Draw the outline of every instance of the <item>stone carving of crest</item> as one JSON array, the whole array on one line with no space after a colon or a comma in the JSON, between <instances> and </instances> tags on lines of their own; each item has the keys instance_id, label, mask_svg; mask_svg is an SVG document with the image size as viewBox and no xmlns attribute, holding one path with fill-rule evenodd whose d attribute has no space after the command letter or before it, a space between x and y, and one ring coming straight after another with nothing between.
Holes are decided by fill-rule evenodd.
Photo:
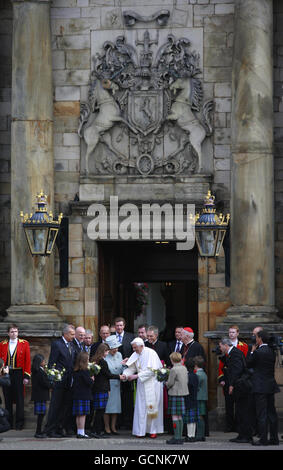
<instances>
[{"instance_id":1,"label":"stone carving of crest","mask_svg":"<svg viewBox=\"0 0 283 470\"><path fill-rule=\"evenodd\" d=\"M153 174L179 174L202 173L203 167L202 144L206 136L212 134L211 116L214 102L210 101L203 104L203 93L201 81L198 77L201 72L199 65L199 55L190 49L190 40L186 38L177 38L172 34L168 34L166 41L160 45L158 29L152 39L148 30L145 30L140 38L136 38L134 45L127 42L125 35L118 35L114 42L108 41L104 42L101 52L96 55L90 79L88 103L81 103L79 134L84 140L86 148L84 172L86 176L90 174L110 174L114 175L137 174L145 176ZM155 54L151 49L155 45Z\"/></svg>"}]
</instances>

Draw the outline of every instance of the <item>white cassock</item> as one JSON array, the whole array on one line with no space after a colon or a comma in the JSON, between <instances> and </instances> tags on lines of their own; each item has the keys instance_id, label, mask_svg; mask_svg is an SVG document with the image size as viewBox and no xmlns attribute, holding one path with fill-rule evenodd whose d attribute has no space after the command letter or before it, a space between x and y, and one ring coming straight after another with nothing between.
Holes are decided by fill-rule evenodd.
<instances>
[{"instance_id":1,"label":"white cassock","mask_svg":"<svg viewBox=\"0 0 283 470\"><path fill-rule=\"evenodd\" d=\"M162 364L156 352L150 348L144 347L141 354L133 353L130 357L126 364L128 367L122 373L127 376L135 374L138 374L133 424L132 434L138 436L144 436L148 433L153 434L164 433L163 420L163 383L157 381L154 372L149 368L158 369L162 368Z\"/></svg>"}]
</instances>

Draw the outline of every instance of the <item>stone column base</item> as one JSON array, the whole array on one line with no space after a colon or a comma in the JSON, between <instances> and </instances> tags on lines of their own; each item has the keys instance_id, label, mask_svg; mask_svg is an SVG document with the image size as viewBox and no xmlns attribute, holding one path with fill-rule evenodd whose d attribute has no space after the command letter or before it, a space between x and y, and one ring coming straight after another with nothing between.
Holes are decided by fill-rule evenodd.
<instances>
[{"instance_id":1,"label":"stone column base","mask_svg":"<svg viewBox=\"0 0 283 470\"><path fill-rule=\"evenodd\" d=\"M244 323L246 322L251 323L257 323L262 324L282 322L277 316L278 310L273 306L259 306L241 305L239 306L235 305L230 307L226 310L227 316L223 321L224 324L231 324L239 322Z\"/></svg>"},{"instance_id":2,"label":"stone column base","mask_svg":"<svg viewBox=\"0 0 283 470\"><path fill-rule=\"evenodd\" d=\"M14 305L7 308L8 316L4 318L4 322L0 322L0 336L7 336L7 329L9 324L14 323L18 325L21 337L60 337L62 334L62 330L64 323L63 319L60 316L59 310L53 305Z\"/></svg>"}]
</instances>

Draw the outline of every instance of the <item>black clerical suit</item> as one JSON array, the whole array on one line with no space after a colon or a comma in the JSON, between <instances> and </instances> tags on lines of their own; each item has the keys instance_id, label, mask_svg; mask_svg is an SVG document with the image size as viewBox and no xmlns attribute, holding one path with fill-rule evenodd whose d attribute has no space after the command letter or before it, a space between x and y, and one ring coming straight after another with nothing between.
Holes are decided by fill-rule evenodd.
<instances>
[{"instance_id":1,"label":"black clerical suit","mask_svg":"<svg viewBox=\"0 0 283 470\"><path fill-rule=\"evenodd\" d=\"M237 421L237 427L239 435L238 438L247 441L247 442L252 441L252 429L250 415L250 411L251 395L248 394L239 396L237 393L237 384L236 386L237 379L239 379L245 370L246 366L246 362L245 357L242 351L237 348L233 346L226 357L225 368L225 377L228 381L228 387L233 385L233 392L235 399L235 414Z\"/></svg>"},{"instance_id":2,"label":"black clerical suit","mask_svg":"<svg viewBox=\"0 0 283 470\"><path fill-rule=\"evenodd\" d=\"M189 358L193 358L197 356L202 356L206 362L206 357L204 349L200 343L194 340L187 344L188 345L183 345L181 352L182 355L184 360L184 365L188 368L187 362Z\"/></svg>"},{"instance_id":3,"label":"black clerical suit","mask_svg":"<svg viewBox=\"0 0 283 470\"><path fill-rule=\"evenodd\" d=\"M150 343L149 340L146 345L146 347L150 348L156 351L157 355L158 355L160 360L163 361L169 368L172 365L170 360L166 343L162 341L158 340L154 343Z\"/></svg>"},{"instance_id":4,"label":"black clerical suit","mask_svg":"<svg viewBox=\"0 0 283 470\"><path fill-rule=\"evenodd\" d=\"M278 419L275 404L275 393L280 391L275 379L274 374L275 361L276 359L275 353L267 344L263 344L252 353L249 356L248 363L248 367L252 368L253 372L252 379L252 391L255 402L257 422L257 429L260 439L260 444L267 444L268 440L268 427L270 432L270 441L273 443L278 444Z\"/></svg>"},{"instance_id":5,"label":"black clerical suit","mask_svg":"<svg viewBox=\"0 0 283 470\"><path fill-rule=\"evenodd\" d=\"M121 382L121 404L122 412L118 418L118 425L127 429L132 429L133 418L134 408L134 382ZM136 336L132 333L124 331L122 335L122 345L119 349L119 351L122 355L123 359L125 358L129 358L133 352L131 343ZM116 332L116 337L119 342L119 336Z\"/></svg>"},{"instance_id":6,"label":"black clerical suit","mask_svg":"<svg viewBox=\"0 0 283 470\"><path fill-rule=\"evenodd\" d=\"M71 410L72 408L72 375L76 354L72 342L68 343L61 337L60 339L56 340L52 343L48 364L49 369L55 364L55 368L60 370L65 369L62 381L55 384L50 403L49 410L45 432L48 435L56 434L57 435L62 435L64 427L68 434L72 429L73 423Z\"/></svg>"}]
</instances>

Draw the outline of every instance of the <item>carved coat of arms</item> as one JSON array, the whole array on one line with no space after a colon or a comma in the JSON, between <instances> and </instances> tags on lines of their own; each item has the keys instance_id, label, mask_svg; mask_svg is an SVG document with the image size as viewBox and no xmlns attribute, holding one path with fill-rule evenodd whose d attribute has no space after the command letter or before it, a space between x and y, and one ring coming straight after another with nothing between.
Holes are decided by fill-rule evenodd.
<instances>
[{"instance_id":1,"label":"carved coat of arms","mask_svg":"<svg viewBox=\"0 0 283 470\"><path fill-rule=\"evenodd\" d=\"M114 175L139 174L145 176L152 174L180 174L201 173L203 168L202 144L206 136L211 135L212 131L211 116L214 102L208 101L203 104L202 82L198 77L201 72L199 65L199 55L190 50L190 41L186 38L176 38L170 33L164 44L156 48L156 54L152 53L152 44L158 45L158 30L152 39L147 29L142 38L135 41L135 47L127 42L125 36L119 35L114 42L106 41L103 46L103 51L94 58L94 66L90 79L88 103L81 103L79 134L84 140L86 145L85 163L83 171L87 177L90 174L110 174Z\"/></svg>"}]
</instances>

